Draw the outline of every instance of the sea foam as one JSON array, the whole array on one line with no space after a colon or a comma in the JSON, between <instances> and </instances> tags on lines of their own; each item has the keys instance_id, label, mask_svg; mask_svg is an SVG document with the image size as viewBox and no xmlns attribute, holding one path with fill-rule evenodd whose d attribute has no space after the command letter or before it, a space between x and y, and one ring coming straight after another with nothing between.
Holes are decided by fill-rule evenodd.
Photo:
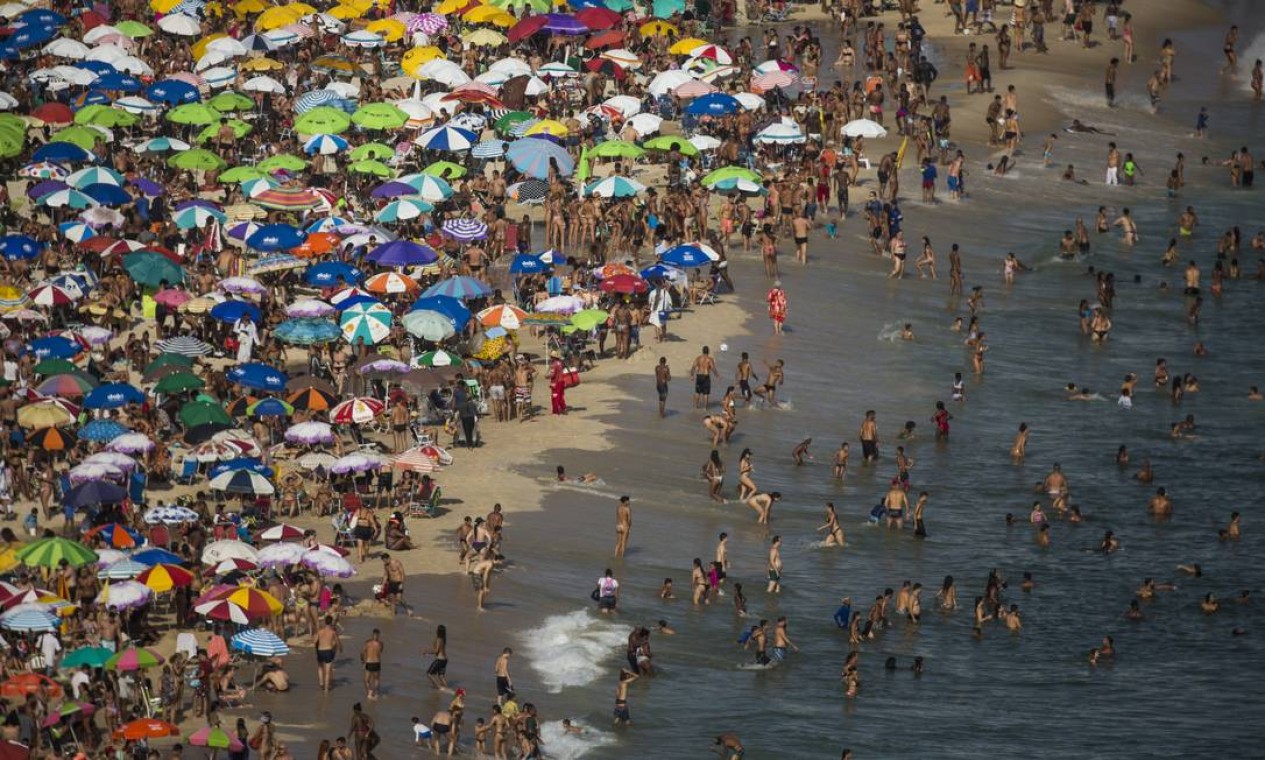
<instances>
[{"instance_id":1,"label":"sea foam","mask_svg":"<svg viewBox=\"0 0 1265 760\"><path fill-rule=\"evenodd\" d=\"M523 633L528 661L550 693L560 693L564 688L588 685L603 675L613 676L615 669L610 662L626 642L629 629L611 623L586 610L550 616L539 627Z\"/></svg>"}]
</instances>

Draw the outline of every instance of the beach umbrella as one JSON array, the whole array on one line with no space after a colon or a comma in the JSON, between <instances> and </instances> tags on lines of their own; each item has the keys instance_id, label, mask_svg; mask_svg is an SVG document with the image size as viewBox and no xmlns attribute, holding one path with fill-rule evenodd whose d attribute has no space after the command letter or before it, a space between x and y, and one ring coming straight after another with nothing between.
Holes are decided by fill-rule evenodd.
<instances>
[{"instance_id":1,"label":"beach umbrella","mask_svg":"<svg viewBox=\"0 0 1265 760\"><path fill-rule=\"evenodd\" d=\"M89 392L84 398L83 405L90 409L114 409L133 403L143 403L145 399L144 393L132 386L125 383L109 383L98 387Z\"/></svg>"},{"instance_id":2,"label":"beach umbrella","mask_svg":"<svg viewBox=\"0 0 1265 760\"><path fill-rule=\"evenodd\" d=\"M305 533L303 529L284 523L280 523L264 530L255 537L261 541L273 542L278 541L299 541L305 537Z\"/></svg>"},{"instance_id":3,"label":"beach umbrella","mask_svg":"<svg viewBox=\"0 0 1265 760\"><path fill-rule=\"evenodd\" d=\"M257 551L249 545L240 541L228 539L214 541L204 548L201 558L202 563L208 565L215 565L227 560L243 560L254 563L257 558Z\"/></svg>"},{"instance_id":4,"label":"beach umbrella","mask_svg":"<svg viewBox=\"0 0 1265 760\"><path fill-rule=\"evenodd\" d=\"M605 322L609 316L608 312L600 309L588 309L572 314L571 324L575 325L578 329L587 331L594 329Z\"/></svg>"},{"instance_id":5,"label":"beach umbrella","mask_svg":"<svg viewBox=\"0 0 1265 760\"><path fill-rule=\"evenodd\" d=\"M259 550L258 563L261 567L269 569L288 567L299 563L303 555L307 550L304 546L294 543L274 543Z\"/></svg>"},{"instance_id":6,"label":"beach umbrella","mask_svg":"<svg viewBox=\"0 0 1265 760\"><path fill-rule=\"evenodd\" d=\"M192 390L197 390L205 387L206 382L199 377L188 372L177 371L166 375L159 379L153 389L153 393L171 395Z\"/></svg>"},{"instance_id":7,"label":"beach umbrella","mask_svg":"<svg viewBox=\"0 0 1265 760\"><path fill-rule=\"evenodd\" d=\"M265 591L251 587L238 587L227 592L214 600L195 606L195 612L211 619L228 621L240 624L244 624L280 613L283 607L277 599ZM297 546L292 544L275 544L274 546ZM274 547L266 547L265 551Z\"/></svg>"},{"instance_id":8,"label":"beach umbrella","mask_svg":"<svg viewBox=\"0 0 1265 760\"><path fill-rule=\"evenodd\" d=\"M213 305L208 313L214 319L229 324L235 323L245 317L258 324L262 322L262 313L257 305L243 300L228 300Z\"/></svg>"},{"instance_id":9,"label":"beach umbrella","mask_svg":"<svg viewBox=\"0 0 1265 760\"><path fill-rule=\"evenodd\" d=\"M28 294L31 303L38 306L55 307L68 305L82 297L82 293L73 293L64 288L55 285L45 284L32 289Z\"/></svg>"},{"instance_id":10,"label":"beach umbrella","mask_svg":"<svg viewBox=\"0 0 1265 760\"><path fill-rule=\"evenodd\" d=\"M103 480L89 480L72 488L63 495L62 500L63 505L70 506L78 509L105 504L115 504L120 503L126 499L127 493L122 487Z\"/></svg>"},{"instance_id":11,"label":"beach umbrella","mask_svg":"<svg viewBox=\"0 0 1265 760\"><path fill-rule=\"evenodd\" d=\"M316 134L307 139L304 143L304 151L309 155L319 154L324 155L332 155L347 149L349 144L345 139L337 135L329 134Z\"/></svg>"},{"instance_id":12,"label":"beach umbrella","mask_svg":"<svg viewBox=\"0 0 1265 760\"><path fill-rule=\"evenodd\" d=\"M282 223L274 223L261 227L246 239L247 245L252 249L269 252L290 249L302 245L308 234L291 225Z\"/></svg>"},{"instance_id":13,"label":"beach umbrella","mask_svg":"<svg viewBox=\"0 0 1265 760\"><path fill-rule=\"evenodd\" d=\"M427 246L410 240L394 240L379 246L372 251L365 257L367 261L386 267L401 267L432 263L438 260L439 256L434 250Z\"/></svg>"},{"instance_id":14,"label":"beach umbrella","mask_svg":"<svg viewBox=\"0 0 1265 760\"><path fill-rule=\"evenodd\" d=\"M40 605L22 605L0 615L0 629L16 632L55 631L60 627L60 619L57 614L48 611Z\"/></svg>"},{"instance_id":15,"label":"beach umbrella","mask_svg":"<svg viewBox=\"0 0 1265 760\"><path fill-rule=\"evenodd\" d=\"M330 471L335 474L361 473L378 470L386 465L386 461L375 455L357 452L342 456L330 466Z\"/></svg>"},{"instance_id":16,"label":"beach umbrella","mask_svg":"<svg viewBox=\"0 0 1265 760\"><path fill-rule=\"evenodd\" d=\"M371 293L388 294L413 293L420 289L417 281L398 272L383 272L368 278L362 286Z\"/></svg>"},{"instance_id":17,"label":"beach umbrella","mask_svg":"<svg viewBox=\"0 0 1265 760\"><path fill-rule=\"evenodd\" d=\"M856 119L849 122L842 127L842 134L847 137L858 137L872 139L877 139L886 136L887 130L881 125L876 122L869 119Z\"/></svg>"},{"instance_id":18,"label":"beach umbrella","mask_svg":"<svg viewBox=\"0 0 1265 760\"><path fill-rule=\"evenodd\" d=\"M167 159L167 166L192 171L217 171L226 167L228 163L216 154L204 149L193 149L176 153ZM184 229L205 226L206 223L214 219L222 223L226 222L226 217L220 212L201 206L196 206L181 210L176 216L177 225Z\"/></svg>"},{"instance_id":19,"label":"beach umbrella","mask_svg":"<svg viewBox=\"0 0 1265 760\"><path fill-rule=\"evenodd\" d=\"M176 565L168 564L157 564L139 574L135 580L157 593L163 593L181 587L190 585L193 580L193 574L189 571Z\"/></svg>"},{"instance_id":20,"label":"beach umbrella","mask_svg":"<svg viewBox=\"0 0 1265 760\"><path fill-rule=\"evenodd\" d=\"M320 388L310 387L296 391L286 399L294 408L312 411L318 411L329 410L339 403L338 396L334 393Z\"/></svg>"},{"instance_id":21,"label":"beach umbrella","mask_svg":"<svg viewBox=\"0 0 1265 760\"><path fill-rule=\"evenodd\" d=\"M135 282L152 287L157 287L166 284L177 284L184 281L184 270L162 254L146 251L129 254L123 257L123 267Z\"/></svg>"},{"instance_id":22,"label":"beach umbrella","mask_svg":"<svg viewBox=\"0 0 1265 760\"><path fill-rule=\"evenodd\" d=\"M382 162L375 160L363 160L352 163L347 167L348 171L354 174L358 174L374 176L384 178L389 178L394 176L396 172L391 168Z\"/></svg>"},{"instance_id":23,"label":"beach umbrella","mask_svg":"<svg viewBox=\"0 0 1265 760\"><path fill-rule=\"evenodd\" d=\"M407 113L392 104L379 102L367 104L356 110L351 117L352 122L363 129L374 130L396 129L405 125L409 118Z\"/></svg>"},{"instance_id":24,"label":"beach umbrella","mask_svg":"<svg viewBox=\"0 0 1265 760\"><path fill-rule=\"evenodd\" d=\"M59 428L50 427L39 429L28 437L27 442L31 447L49 451L64 451L71 448L75 445L76 440Z\"/></svg>"},{"instance_id":25,"label":"beach umbrella","mask_svg":"<svg viewBox=\"0 0 1265 760\"><path fill-rule=\"evenodd\" d=\"M634 197L646 189L644 185L628 178L617 176L612 176L589 184L585 187L584 194L607 198L621 198Z\"/></svg>"},{"instance_id":26,"label":"beach umbrella","mask_svg":"<svg viewBox=\"0 0 1265 760\"><path fill-rule=\"evenodd\" d=\"M177 735L180 729L175 725L156 718L138 718L121 725L111 735L113 739L134 742Z\"/></svg>"},{"instance_id":27,"label":"beach umbrella","mask_svg":"<svg viewBox=\"0 0 1265 760\"><path fill-rule=\"evenodd\" d=\"M39 255L44 247L42 243L27 235L10 233L0 238L0 252L6 260L17 260L32 259Z\"/></svg>"},{"instance_id":28,"label":"beach umbrella","mask_svg":"<svg viewBox=\"0 0 1265 760\"><path fill-rule=\"evenodd\" d=\"M179 419L186 428L191 428L203 425L216 423L229 426L233 423L226 411L218 404L207 401L192 401L182 406L178 414Z\"/></svg>"},{"instance_id":29,"label":"beach umbrella","mask_svg":"<svg viewBox=\"0 0 1265 760\"><path fill-rule=\"evenodd\" d=\"M356 571L347 559L333 552L320 549L306 551L300 560L300 564L315 571L320 575L327 577L348 578L355 575Z\"/></svg>"},{"instance_id":30,"label":"beach umbrella","mask_svg":"<svg viewBox=\"0 0 1265 760\"><path fill-rule=\"evenodd\" d=\"M329 444L334 442L335 437L329 424L320 422L311 421L295 424L285 431L285 439L292 443L307 445Z\"/></svg>"},{"instance_id":31,"label":"beach umbrella","mask_svg":"<svg viewBox=\"0 0 1265 760\"><path fill-rule=\"evenodd\" d=\"M196 521L198 517L197 513L187 507L173 506L153 507L146 511L143 517L144 522L149 525L166 524L178 524Z\"/></svg>"},{"instance_id":32,"label":"beach umbrella","mask_svg":"<svg viewBox=\"0 0 1265 760\"><path fill-rule=\"evenodd\" d=\"M323 134L339 134L349 129L352 122L349 114L336 108L318 105L312 107L295 120L294 128L297 132L310 135Z\"/></svg>"},{"instance_id":33,"label":"beach umbrella","mask_svg":"<svg viewBox=\"0 0 1265 760\"><path fill-rule=\"evenodd\" d=\"M114 580L126 580L131 579L148 569L147 565L127 559L113 563L97 573L99 578Z\"/></svg>"},{"instance_id":34,"label":"beach umbrella","mask_svg":"<svg viewBox=\"0 0 1265 760\"><path fill-rule=\"evenodd\" d=\"M66 473L71 484L76 485L106 481L122 482L128 475L124 470L113 465L101 463L83 463L72 468Z\"/></svg>"},{"instance_id":35,"label":"beach umbrella","mask_svg":"<svg viewBox=\"0 0 1265 760\"><path fill-rule=\"evenodd\" d=\"M509 270L511 274L537 274L546 272L550 269L549 265L536 256L529 254L516 254L514 258L510 263Z\"/></svg>"},{"instance_id":36,"label":"beach umbrella","mask_svg":"<svg viewBox=\"0 0 1265 760\"><path fill-rule=\"evenodd\" d=\"M210 480L210 487L214 490L229 493L257 495L271 495L275 493L275 488L268 479L259 474L249 470L233 470L222 474Z\"/></svg>"},{"instance_id":37,"label":"beach umbrella","mask_svg":"<svg viewBox=\"0 0 1265 760\"><path fill-rule=\"evenodd\" d=\"M108 442L103 450L129 454L147 453L156 448L156 444L142 433L125 433Z\"/></svg>"},{"instance_id":38,"label":"beach umbrella","mask_svg":"<svg viewBox=\"0 0 1265 760\"><path fill-rule=\"evenodd\" d=\"M165 662L165 658L148 648L130 646L112 656L106 664L106 669L122 672L135 672L159 666Z\"/></svg>"},{"instance_id":39,"label":"beach umbrella","mask_svg":"<svg viewBox=\"0 0 1265 760\"><path fill-rule=\"evenodd\" d=\"M448 319L455 330L459 331L471 320L471 312L461 300L451 295L434 294L430 295L425 294L411 305L410 311L428 310L439 313Z\"/></svg>"},{"instance_id":40,"label":"beach umbrella","mask_svg":"<svg viewBox=\"0 0 1265 760\"><path fill-rule=\"evenodd\" d=\"M152 547L131 554L131 559L150 567L154 567L161 564L177 566L183 564L184 560L181 556L167 550L156 547Z\"/></svg>"},{"instance_id":41,"label":"beach umbrella","mask_svg":"<svg viewBox=\"0 0 1265 760\"><path fill-rule=\"evenodd\" d=\"M67 653L60 662L60 668L65 669L72 669L87 666L93 668L103 667L110 657L114 654L113 650L98 646L84 646Z\"/></svg>"},{"instance_id":42,"label":"beach umbrella","mask_svg":"<svg viewBox=\"0 0 1265 760\"><path fill-rule=\"evenodd\" d=\"M353 345L372 345L386 339L390 334L392 315L391 310L377 303L361 303L344 310L340 318L340 325L344 338Z\"/></svg>"},{"instance_id":43,"label":"beach umbrella","mask_svg":"<svg viewBox=\"0 0 1265 760\"><path fill-rule=\"evenodd\" d=\"M462 362L460 356L441 350L431 350L423 353L417 357L417 362L419 366L430 367L460 366Z\"/></svg>"},{"instance_id":44,"label":"beach umbrella","mask_svg":"<svg viewBox=\"0 0 1265 760\"><path fill-rule=\"evenodd\" d=\"M422 297L427 298L435 296L447 296L455 299L464 300L492 295L492 289L485 283L469 276L458 276L445 279L428 288L423 292Z\"/></svg>"},{"instance_id":45,"label":"beach umbrella","mask_svg":"<svg viewBox=\"0 0 1265 760\"><path fill-rule=\"evenodd\" d=\"M424 173L405 175L397 181L413 188L413 193L426 201L437 202L450 198L454 193L452 187L443 179L436 175Z\"/></svg>"},{"instance_id":46,"label":"beach umbrella","mask_svg":"<svg viewBox=\"0 0 1265 760\"><path fill-rule=\"evenodd\" d=\"M100 443L117 438L125 432L129 432L128 427L111 420L92 420L89 424L82 426L78 432L79 440L96 441Z\"/></svg>"},{"instance_id":47,"label":"beach umbrella","mask_svg":"<svg viewBox=\"0 0 1265 760\"><path fill-rule=\"evenodd\" d=\"M806 141L806 137L797 125L791 124L776 123L766 127L756 134L753 141L764 144L781 144L802 143Z\"/></svg>"},{"instance_id":48,"label":"beach umbrella","mask_svg":"<svg viewBox=\"0 0 1265 760\"><path fill-rule=\"evenodd\" d=\"M96 562L97 554L80 543L62 538L54 537L40 539L25 546L18 550L17 557L24 564L31 567L41 567L50 568L57 567L64 558L73 567ZM73 488L69 495L75 493Z\"/></svg>"},{"instance_id":49,"label":"beach umbrella","mask_svg":"<svg viewBox=\"0 0 1265 760\"><path fill-rule=\"evenodd\" d=\"M267 658L288 655L290 651L289 646L273 632L266 629L257 628L240 632L232 637L230 644L232 649L247 655Z\"/></svg>"},{"instance_id":50,"label":"beach umbrella","mask_svg":"<svg viewBox=\"0 0 1265 760\"><path fill-rule=\"evenodd\" d=\"M600 288L604 291L610 293L628 294L643 293L648 290L648 285L645 280L635 275L621 274L603 279Z\"/></svg>"},{"instance_id":51,"label":"beach umbrella","mask_svg":"<svg viewBox=\"0 0 1265 760\"><path fill-rule=\"evenodd\" d=\"M234 752L239 752L243 750L245 745L222 729L217 727L206 726L189 735L187 739L189 745L209 748L216 750L223 749ZM281 6L269 10L285 10Z\"/></svg>"},{"instance_id":52,"label":"beach umbrella","mask_svg":"<svg viewBox=\"0 0 1265 760\"><path fill-rule=\"evenodd\" d=\"M62 404L50 399L26 404L18 409L17 416L19 424L23 427L31 429L69 425L75 422L76 417Z\"/></svg>"},{"instance_id":53,"label":"beach umbrella","mask_svg":"<svg viewBox=\"0 0 1265 760\"><path fill-rule=\"evenodd\" d=\"M418 197L400 197L388 203L373 216L375 220L386 224L418 218L434 210L434 205Z\"/></svg>"},{"instance_id":54,"label":"beach umbrella","mask_svg":"<svg viewBox=\"0 0 1265 760\"><path fill-rule=\"evenodd\" d=\"M329 303L315 299L303 299L290 304L285 307L286 316L297 318L311 318L326 317L337 313L337 309Z\"/></svg>"},{"instance_id":55,"label":"beach umbrella","mask_svg":"<svg viewBox=\"0 0 1265 760\"><path fill-rule=\"evenodd\" d=\"M429 310L418 310L406 314L401 321L403 326L410 334L428 341L437 342L447 339L456 334L451 318L441 313Z\"/></svg>"},{"instance_id":56,"label":"beach umbrella","mask_svg":"<svg viewBox=\"0 0 1265 760\"><path fill-rule=\"evenodd\" d=\"M563 176L570 176L575 168L575 161L564 148L546 139L532 138L522 138L509 144L506 153L506 157L518 171L528 176L543 180L549 176L551 163L557 166L558 173Z\"/></svg>"},{"instance_id":57,"label":"beach umbrella","mask_svg":"<svg viewBox=\"0 0 1265 760\"><path fill-rule=\"evenodd\" d=\"M91 538L99 536L107 547L119 549L132 549L145 543L145 538L133 528L117 523L108 523L93 528L85 533L85 537ZM136 463L128 458L133 469ZM112 456L125 457L121 453Z\"/></svg>"},{"instance_id":58,"label":"beach umbrella","mask_svg":"<svg viewBox=\"0 0 1265 760\"><path fill-rule=\"evenodd\" d=\"M395 457L392 463L394 469L410 470L415 472L428 473L438 472L441 468L437 459L431 452L426 451L424 447L410 449Z\"/></svg>"},{"instance_id":59,"label":"beach umbrella","mask_svg":"<svg viewBox=\"0 0 1265 760\"><path fill-rule=\"evenodd\" d=\"M288 416L294 413L294 408L281 399L273 397L268 397L255 402L251 404L247 407L247 414L254 417L271 416Z\"/></svg>"},{"instance_id":60,"label":"beach umbrella","mask_svg":"<svg viewBox=\"0 0 1265 760\"><path fill-rule=\"evenodd\" d=\"M157 349L165 354L172 354L184 357L196 357L209 355L213 351L210 345L192 336L183 335L161 340L154 345Z\"/></svg>"},{"instance_id":61,"label":"beach umbrella","mask_svg":"<svg viewBox=\"0 0 1265 760\"><path fill-rule=\"evenodd\" d=\"M464 218L454 218L443 221L442 230L445 235L463 243L481 240L487 237L489 230L486 224L476 219Z\"/></svg>"},{"instance_id":62,"label":"beach umbrella","mask_svg":"<svg viewBox=\"0 0 1265 760\"><path fill-rule=\"evenodd\" d=\"M330 420L335 424L363 424L369 422L385 412L385 405L382 401L369 397L355 397L340 403L330 411Z\"/></svg>"},{"instance_id":63,"label":"beach umbrella","mask_svg":"<svg viewBox=\"0 0 1265 760\"><path fill-rule=\"evenodd\" d=\"M230 382L249 388L275 392L284 390L288 377L285 372L260 362L253 362L238 365L228 370L225 375Z\"/></svg>"},{"instance_id":64,"label":"beach umbrella","mask_svg":"<svg viewBox=\"0 0 1265 760\"><path fill-rule=\"evenodd\" d=\"M468 130L446 126L440 126L424 131L413 142L426 150L457 152L471 149L478 141L478 137L475 133Z\"/></svg>"},{"instance_id":65,"label":"beach umbrella","mask_svg":"<svg viewBox=\"0 0 1265 760\"><path fill-rule=\"evenodd\" d=\"M299 345L312 345L331 342L342 336L342 331L338 325L326 319L312 318L297 318L285 321L276 327L274 331L275 337L284 342Z\"/></svg>"}]
</instances>

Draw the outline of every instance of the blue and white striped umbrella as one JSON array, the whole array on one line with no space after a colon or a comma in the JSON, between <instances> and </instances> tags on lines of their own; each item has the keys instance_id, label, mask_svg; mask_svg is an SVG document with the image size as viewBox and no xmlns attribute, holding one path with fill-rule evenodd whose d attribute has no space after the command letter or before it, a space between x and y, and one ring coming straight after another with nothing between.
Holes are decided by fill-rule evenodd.
<instances>
[{"instance_id":1,"label":"blue and white striped umbrella","mask_svg":"<svg viewBox=\"0 0 1265 760\"><path fill-rule=\"evenodd\" d=\"M450 184L442 178L429 174L420 173L403 176L394 181L412 186L416 191L416 195L427 201L438 202L450 198L454 192Z\"/></svg>"},{"instance_id":2,"label":"blue and white striped umbrella","mask_svg":"<svg viewBox=\"0 0 1265 760\"><path fill-rule=\"evenodd\" d=\"M174 220L180 229L202 228L212 221L217 221L222 224L227 220L227 216L221 212L201 206L192 206L177 212L174 216Z\"/></svg>"},{"instance_id":3,"label":"blue and white striped umbrella","mask_svg":"<svg viewBox=\"0 0 1265 760\"><path fill-rule=\"evenodd\" d=\"M507 144L506 142L498 139L489 139L479 143L472 148L471 153L474 158L485 159L498 158L504 156Z\"/></svg>"},{"instance_id":4,"label":"blue and white striped umbrella","mask_svg":"<svg viewBox=\"0 0 1265 760\"><path fill-rule=\"evenodd\" d=\"M585 189L585 195L594 195L605 198L623 198L632 197L644 191L646 187L640 183L624 177L612 176L589 184Z\"/></svg>"},{"instance_id":5,"label":"blue and white striped umbrella","mask_svg":"<svg viewBox=\"0 0 1265 760\"><path fill-rule=\"evenodd\" d=\"M443 125L423 131L413 142L425 149L443 151L458 152L471 149L478 141L477 135L469 130Z\"/></svg>"},{"instance_id":6,"label":"blue and white striped umbrella","mask_svg":"<svg viewBox=\"0 0 1265 760\"><path fill-rule=\"evenodd\" d=\"M443 233L452 238L461 242L469 242L486 238L488 233L488 226L479 220L466 218L446 219L442 225Z\"/></svg>"},{"instance_id":7,"label":"blue and white striped umbrella","mask_svg":"<svg viewBox=\"0 0 1265 760\"><path fill-rule=\"evenodd\" d=\"M462 112L447 122L446 126L468 130L477 133L481 131L487 124L487 119L483 115L471 112Z\"/></svg>"},{"instance_id":8,"label":"blue and white striped umbrella","mask_svg":"<svg viewBox=\"0 0 1265 760\"><path fill-rule=\"evenodd\" d=\"M319 154L324 155L332 155L347 149L348 145L347 140L338 135L328 134L315 134L304 143L304 150L309 155Z\"/></svg>"},{"instance_id":9,"label":"blue and white striped umbrella","mask_svg":"<svg viewBox=\"0 0 1265 760\"><path fill-rule=\"evenodd\" d=\"M150 152L154 153L169 152L181 152L191 149L191 144L171 137L159 136L145 141L136 145L133 150L138 153Z\"/></svg>"},{"instance_id":10,"label":"blue and white striped umbrella","mask_svg":"<svg viewBox=\"0 0 1265 760\"><path fill-rule=\"evenodd\" d=\"M89 226L81 222L64 222L59 225L59 230L64 238L74 243L78 243L95 236L95 234Z\"/></svg>"},{"instance_id":11,"label":"blue and white striped umbrella","mask_svg":"<svg viewBox=\"0 0 1265 760\"><path fill-rule=\"evenodd\" d=\"M508 132L515 137L523 137L528 129L541 121L539 118L531 118L526 120L514 123Z\"/></svg>"},{"instance_id":12,"label":"blue and white striped umbrella","mask_svg":"<svg viewBox=\"0 0 1265 760\"><path fill-rule=\"evenodd\" d=\"M60 626L60 620L57 615L40 605L24 604L16 607L0 616L0 628L17 632L46 631L57 630Z\"/></svg>"},{"instance_id":13,"label":"blue and white striped umbrella","mask_svg":"<svg viewBox=\"0 0 1265 760\"><path fill-rule=\"evenodd\" d=\"M94 184L103 184L121 187L127 182L122 175L107 167L88 167L74 172L64 179L69 184L78 189Z\"/></svg>"},{"instance_id":14,"label":"blue and white striped umbrella","mask_svg":"<svg viewBox=\"0 0 1265 760\"><path fill-rule=\"evenodd\" d=\"M466 276L458 276L443 280L424 291L421 298L427 298L435 296L446 296L462 300L490 295L492 291L488 285L476 279Z\"/></svg>"},{"instance_id":15,"label":"blue and white striped umbrella","mask_svg":"<svg viewBox=\"0 0 1265 760\"><path fill-rule=\"evenodd\" d=\"M332 216L323 218L318 220L307 227L305 231L312 232L331 232L338 231L340 227L354 226L354 222L341 217Z\"/></svg>"},{"instance_id":16,"label":"blue and white striped umbrella","mask_svg":"<svg viewBox=\"0 0 1265 760\"><path fill-rule=\"evenodd\" d=\"M575 171L575 161L564 148L546 139L527 137L512 142L507 149L506 156L519 172L538 179L546 179L549 175L551 159L556 162L560 175L569 176Z\"/></svg>"},{"instance_id":17,"label":"blue and white striped umbrella","mask_svg":"<svg viewBox=\"0 0 1265 760\"><path fill-rule=\"evenodd\" d=\"M149 565L130 559L124 559L113 563L98 572L98 578L114 580L123 580L133 578L149 569Z\"/></svg>"},{"instance_id":18,"label":"blue and white striped umbrella","mask_svg":"<svg viewBox=\"0 0 1265 760\"><path fill-rule=\"evenodd\" d=\"M66 207L77 209L84 209L99 205L93 198L75 189L69 188L50 193L39 198L36 204L55 208Z\"/></svg>"},{"instance_id":19,"label":"blue and white striped umbrella","mask_svg":"<svg viewBox=\"0 0 1265 760\"><path fill-rule=\"evenodd\" d=\"M390 223L417 218L424 214L434 210L434 205L418 197L403 196L392 201L375 214L374 220L384 223Z\"/></svg>"},{"instance_id":20,"label":"blue and white striped umbrella","mask_svg":"<svg viewBox=\"0 0 1265 760\"><path fill-rule=\"evenodd\" d=\"M299 96L296 100L294 106L295 113L300 115L317 107L323 105L331 104L341 99L336 92L325 90L315 90Z\"/></svg>"},{"instance_id":21,"label":"blue and white striped umbrella","mask_svg":"<svg viewBox=\"0 0 1265 760\"><path fill-rule=\"evenodd\" d=\"M235 635L231 640L231 648L248 655L263 657L285 656L291 652L287 644L274 633L264 629L251 629Z\"/></svg>"}]
</instances>

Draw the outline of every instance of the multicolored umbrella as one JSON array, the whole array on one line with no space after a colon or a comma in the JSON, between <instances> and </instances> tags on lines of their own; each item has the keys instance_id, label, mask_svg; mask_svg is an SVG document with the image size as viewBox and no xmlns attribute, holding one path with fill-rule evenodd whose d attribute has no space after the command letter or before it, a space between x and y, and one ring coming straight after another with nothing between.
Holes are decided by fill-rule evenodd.
<instances>
[{"instance_id":1,"label":"multicolored umbrella","mask_svg":"<svg viewBox=\"0 0 1265 760\"><path fill-rule=\"evenodd\" d=\"M385 340L390 334L393 316L391 310L380 304L374 303L369 304L361 303L346 309L340 317L340 325L344 338L353 345L373 345Z\"/></svg>"},{"instance_id":2,"label":"multicolored umbrella","mask_svg":"<svg viewBox=\"0 0 1265 760\"><path fill-rule=\"evenodd\" d=\"M73 567L96 562L97 554L78 542L58 537L38 539L22 548L17 553L18 559L27 566L52 568L58 566L63 559Z\"/></svg>"}]
</instances>

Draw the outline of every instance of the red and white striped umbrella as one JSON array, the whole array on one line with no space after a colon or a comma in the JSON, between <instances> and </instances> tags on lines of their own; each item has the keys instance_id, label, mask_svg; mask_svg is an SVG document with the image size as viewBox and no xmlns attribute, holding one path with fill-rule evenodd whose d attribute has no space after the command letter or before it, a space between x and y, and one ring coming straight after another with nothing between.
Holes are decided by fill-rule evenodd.
<instances>
[{"instance_id":1,"label":"red and white striped umbrella","mask_svg":"<svg viewBox=\"0 0 1265 760\"><path fill-rule=\"evenodd\" d=\"M340 403L331 410L329 419L336 424L362 424L370 421L385 411L385 404L377 399L369 397L356 397Z\"/></svg>"},{"instance_id":2,"label":"red and white striped umbrella","mask_svg":"<svg viewBox=\"0 0 1265 760\"><path fill-rule=\"evenodd\" d=\"M442 469L436 460L429 456L420 449L416 448L405 451L396 457L392 464L393 468L425 473L438 472Z\"/></svg>"},{"instance_id":3,"label":"red and white striped umbrella","mask_svg":"<svg viewBox=\"0 0 1265 760\"><path fill-rule=\"evenodd\" d=\"M31 303L42 306L49 307L68 305L77 299L67 290L56 285L46 284L35 287L27 293Z\"/></svg>"},{"instance_id":4,"label":"red and white striped umbrella","mask_svg":"<svg viewBox=\"0 0 1265 760\"><path fill-rule=\"evenodd\" d=\"M752 89L758 91L769 91L776 88L785 87L792 85L797 81L797 77L794 73L778 70L754 76L751 81Z\"/></svg>"}]
</instances>

